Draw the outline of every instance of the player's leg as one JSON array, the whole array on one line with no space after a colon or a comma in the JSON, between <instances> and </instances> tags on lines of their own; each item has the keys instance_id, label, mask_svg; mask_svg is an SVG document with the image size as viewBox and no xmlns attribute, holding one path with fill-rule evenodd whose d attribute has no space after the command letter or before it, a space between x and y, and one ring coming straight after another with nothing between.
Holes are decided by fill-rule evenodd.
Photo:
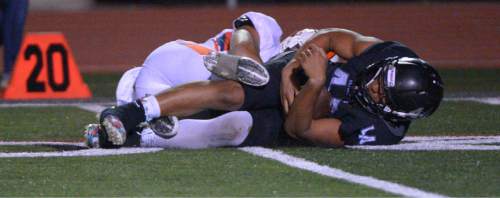
<instances>
[{"instance_id":1,"label":"player's leg","mask_svg":"<svg viewBox=\"0 0 500 198\"><path fill-rule=\"evenodd\" d=\"M272 108L268 109L262 109L249 111L252 117L253 124L250 132L245 140L237 146L277 146L281 140L286 134L283 129L283 121L284 123L283 115L281 110L277 108Z\"/></svg>"},{"instance_id":2,"label":"player's leg","mask_svg":"<svg viewBox=\"0 0 500 198\"><path fill-rule=\"evenodd\" d=\"M143 122L148 121L161 116L188 116L205 109L225 110L229 111L238 109L243 103L243 90L240 84L234 81L204 81L200 82L191 83L170 89L155 96L149 96L118 107L109 108L103 111L100 116L100 122L106 130L110 137L110 140L116 145L121 145L125 142L127 134L138 130L138 125Z\"/></svg>"},{"instance_id":3,"label":"player's leg","mask_svg":"<svg viewBox=\"0 0 500 198\"><path fill-rule=\"evenodd\" d=\"M269 62L267 66L271 75L270 82L264 87L255 87L242 85L237 82L228 80L218 81L206 81L191 83L170 89L155 96L149 96L128 104L114 108L105 109L101 114L100 122L104 124L106 131L115 130L117 134L122 134L126 137L126 133L135 130L138 124L147 120L160 116L188 116L205 109L223 110L227 111L253 109L257 109L281 107L279 92L281 77L281 69L294 54L285 54L282 59L277 59ZM125 137L120 140L113 141L114 144L119 145L123 144Z\"/></svg>"},{"instance_id":4,"label":"player's leg","mask_svg":"<svg viewBox=\"0 0 500 198\"><path fill-rule=\"evenodd\" d=\"M284 133L283 124L283 119L281 110L277 109L259 109L261 110L243 111L236 111L227 113L214 119L206 120L185 119L180 121L179 134L171 139L165 139L158 136L151 132L144 132L141 135L141 147L148 147L178 148L195 149L199 149L226 146L274 146L286 144L292 140Z\"/></svg>"},{"instance_id":5,"label":"player's leg","mask_svg":"<svg viewBox=\"0 0 500 198\"><path fill-rule=\"evenodd\" d=\"M204 56L204 64L207 70L211 72L216 75L225 79L235 80L251 86L263 86L268 83L269 79L269 74L263 65L254 60L250 58L239 56L222 53L217 53L213 52L208 55Z\"/></svg>"},{"instance_id":6,"label":"player's leg","mask_svg":"<svg viewBox=\"0 0 500 198\"><path fill-rule=\"evenodd\" d=\"M157 108L161 116L188 116L205 109L222 110L228 111L239 110L246 110L281 107L280 96L281 70L293 56L293 53L285 53L281 58L265 63L271 77L269 82L266 86L258 87L243 85L237 82L228 80L216 81L207 81L191 83L173 88L154 97L146 97L146 104L149 101L156 101L158 104Z\"/></svg>"},{"instance_id":7,"label":"player's leg","mask_svg":"<svg viewBox=\"0 0 500 198\"><path fill-rule=\"evenodd\" d=\"M137 67L130 69L123 74L118 84L116 92L117 101L117 105L128 103L143 97L156 94L171 87L195 81L207 80L211 74L204 68L203 63L202 56L184 45L180 44L176 41L172 41L164 44L153 51L148 56L141 67Z\"/></svg>"},{"instance_id":8,"label":"player's leg","mask_svg":"<svg viewBox=\"0 0 500 198\"><path fill-rule=\"evenodd\" d=\"M261 86L266 85L269 79L269 75L265 68L260 63L265 62L271 57L280 52L279 40L282 33L281 29L277 22L271 17L261 13L255 12L246 12L234 21L234 29L231 39L228 54L224 53L213 53L204 57L204 63L207 69L218 76L228 79L237 80L245 84L253 86Z\"/></svg>"},{"instance_id":9,"label":"player's leg","mask_svg":"<svg viewBox=\"0 0 500 198\"><path fill-rule=\"evenodd\" d=\"M23 36L23 30L28 8L28 0L17 0L15 1L5 1L2 3L4 7L0 13L1 14L0 18L1 18L0 22L2 22L0 30L2 31L4 50L4 66L2 78L0 83L0 87L6 87L10 79L11 73L13 69L16 57L19 51Z\"/></svg>"},{"instance_id":10,"label":"player's leg","mask_svg":"<svg viewBox=\"0 0 500 198\"><path fill-rule=\"evenodd\" d=\"M120 80L117 90L117 98L118 106L125 105L124 102L133 102L136 98L140 98L157 94L171 88L166 81L162 80L157 73L151 72L148 68L138 67L130 70L125 73ZM84 131L85 143L90 147L104 147L111 148L115 147L111 142L124 142L128 140L128 136L135 135L138 130L142 130L142 127L128 127L129 131L125 132L127 130L117 130L123 127L111 127L123 125L118 119L107 119L100 123L105 125L92 124L87 126ZM145 119L138 119L141 120L151 120L148 124L154 131L158 134L165 138L176 135L178 126L179 124L175 117L160 117L159 103L152 103L157 100L150 101L146 98L140 102L148 101L145 105L146 108L131 108L137 110L133 112L140 112L139 115L143 115L148 112ZM204 132L203 130L209 131L210 126L208 125L215 122L208 122L205 128L196 131ZM104 133L102 130L106 128L112 128ZM239 123L232 122L235 126ZM129 104L128 109L131 109ZM135 115L139 113L132 113ZM145 126L143 123L141 126ZM133 87L135 83L135 88Z\"/></svg>"},{"instance_id":11,"label":"player's leg","mask_svg":"<svg viewBox=\"0 0 500 198\"><path fill-rule=\"evenodd\" d=\"M140 72L134 80L133 69L131 75L124 75L124 77L130 76L135 82L134 96L128 97L119 96L121 95L130 96L130 88L128 85L128 91L122 91L125 89L120 89L126 80L120 81L117 92L117 100L124 98L129 100L132 98L141 98L150 95L156 94L167 89L176 82L181 84L186 82L193 81L202 80L202 78L208 78L206 73L209 73L201 66L201 56L188 48L175 42L171 42L162 46L151 53L146 60ZM109 139L117 145L121 145L126 139L127 134L135 132L138 128L136 122L150 121L160 116L159 104L155 98L147 97L140 101L133 103L140 106L140 108L133 108L133 105L125 105L120 110L116 109L110 109L102 114L100 121L104 128L111 129L106 131ZM182 100L182 102L194 103L190 101L205 103L216 109L231 110L226 107L228 103L228 98L236 98L232 96L226 96L228 92L217 89L205 88L205 83L197 83L202 85L200 90L190 92L195 93L194 100ZM139 116L132 116L139 119L126 120L126 123L135 123L132 125L121 125L119 117L111 118L104 118L109 112L113 112L117 114L123 114L129 110L126 109L134 109L133 114L145 114L147 118L143 119ZM187 114L181 114L169 107L165 107L175 115L181 116L188 115L197 112L202 109L188 110ZM172 130L162 130L165 137L173 136ZM167 104L174 104L174 106L181 106L174 102L170 102L171 99L167 99ZM218 96L214 101L223 101L221 103L205 102L214 100L214 96ZM176 117L166 121L175 123ZM177 75L171 75L174 71L178 72L183 71ZM196 72L201 68L205 72ZM229 88L234 86L223 86L223 88ZM175 124L170 128L175 130ZM119 94L119 92L128 92L124 94ZM188 56L193 58L188 61ZM238 84L233 82L232 84L238 86ZM167 98L173 94L167 94ZM133 83L131 79L128 84ZM191 60L192 64L188 64ZM194 66L186 66L186 64ZM185 58L178 58L185 56ZM183 69L180 68L182 64ZM175 93L177 91L171 90Z\"/></svg>"},{"instance_id":12,"label":"player's leg","mask_svg":"<svg viewBox=\"0 0 500 198\"><path fill-rule=\"evenodd\" d=\"M159 78L169 82L172 87L192 82L209 79L211 73L204 68L202 54L194 49L187 46L186 41L171 41L159 47L149 54L142 66L157 74Z\"/></svg>"},{"instance_id":13,"label":"player's leg","mask_svg":"<svg viewBox=\"0 0 500 198\"><path fill-rule=\"evenodd\" d=\"M151 132L141 134L141 147L148 147L178 148L193 149L199 149L226 146L274 146L295 144L299 143L287 135L283 128L283 116L280 109L259 109L261 110L243 111L238 111L230 112L216 118L208 120L202 120L188 119L180 121L181 122L178 135L170 139L165 139L158 136Z\"/></svg>"},{"instance_id":14,"label":"player's leg","mask_svg":"<svg viewBox=\"0 0 500 198\"><path fill-rule=\"evenodd\" d=\"M165 44L154 50L146 59L142 67L131 69L124 74L119 82L117 89L117 104L120 105L132 102L140 98L157 94L174 86L191 82L209 79L210 73L202 66L202 56L198 53L184 45L180 44L176 41ZM152 119L160 116L158 111L148 111L151 112L157 112L157 114L150 114L145 120L154 126L162 126L166 123L173 125L164 127L175 129L177 122L177 118L173 117L167 117L164 119ZM113 130L106 131L108 136L112 142L125 142L127 134L124 130L114 130L120 128L111 127ZM104 119L101 123L105 125L104 128L111 128L108 126L116 126L120 124L117 119ZM176 134L163 130L164 137L169 137ZM134 127L127 133L135 132L139 127ZM146 109L152 105L145 105Z\"/></svg>"},{"instance_id":15,"label":"player's leg","mask_svg":"<svg viewBox=\"0 0 500 198\"><path fill-rule=\"evenodd\" d=\"M258 42L259 40L259 54L261 58L264 63L268 61L272 57L279 53L280 53L280 39L282 34L282 30L276 20L270 16L257 12L246 12L239 18L246 17L251 21L253 26L257 32L259 37ZM238 19L234 21L234 26L237 27Z\"/></svg>"},{"instance_id":16,"label":"player's leg","mask_svg":"<svg viewBox=\"0 0 500 198\"><path fill-rule=\"evenodd\" d=\"M180 121L178 133L174 138L166 139L158 136L150 130L141 132L141 147L148 147L178 148L197 149L227 146L235 146L239 145L244 141L252 127L252 116L247 111L233 111L209 120L185 119Z\"/></svg>"},{"instance_id":17,"label":"player's leg","mask_svg":"<svg viewBox=\"0 0 500 198\"><path fill-rule=\"evenodd\" d=\"M108 134L122 134L121 138L110 138L114 145L122 145L126 139L126 134L137 130L137 126L149 118L153 118L161 116L188 116L205 109L210 109L230 111L241 109L255 109L280 107L279 92L279 78L274 79L266 86L262 88L257 88L249 86L244 86L234 81L222 80L224 81L208 81L191 83L170 89L155 96L149 96L128 104L113 108L108 108L101 113L100 123L103 125ZM275 74L279 75L276 70Z\"/></svg>"},{"instance_id":18,"label":"player's leg","mask_svg":"<svg viewBox=\"0 0 500 198\"><path fill-rule=\"evenodd\" d=\"M220 52L213 52L203 57L206 69L216 75L226 79L236 80L252 86L261 86L266 85L269 79L269 75L265 68L261 65L262 61L259 55L258 42L258 36L257 32L249 20L245 18L246 24L233 32L231 40L231 47L229 50L229 54Z\"/></svg>"},{"instance_id":19,"label":"player's leg","mask_svg":"<svg viewBox=\"0 0 500 198\"><path fill-rule=\"evenodd\" d=\"M135 86L137 79L143 68L144 67L135 67L126 71L121 77L117 85L116 92L116 105L120 106L134 101L136 99Z\"/></svg>"}]
</instances>

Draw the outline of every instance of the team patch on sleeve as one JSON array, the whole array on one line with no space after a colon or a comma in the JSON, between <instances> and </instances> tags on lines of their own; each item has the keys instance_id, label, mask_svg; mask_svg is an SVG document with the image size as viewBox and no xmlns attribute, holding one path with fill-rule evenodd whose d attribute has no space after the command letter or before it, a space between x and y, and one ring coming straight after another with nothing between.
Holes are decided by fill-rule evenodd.
<instances>
[{"instance_id":1,"label":"team patch on sleeve","mask_svg":"<svg viewBox=\"0 0 500 198\"><path fill-rule=\"evenodd\" d=\"M215 45L216 49L219 49L219 51L228 51L230 48L230 41L232 36L232 32L227 32L223 34L216 38L215 39Z\"/></svg>"},{"instance_id":2,"label":"team patch on sleeve","mask_svg":"<svg viewBox=\"0 0 500 198\"><path fill-rule=\"evenodd\" d=\"M340 105L339 111L336 118L341 120L340 133L342 139L345 145L384 145L397 144L404 136L409 126L409 123L389 123L381 118L354 106L355 107L350 106L348 109L345 105Z\"/></svg>"}]
</instances>

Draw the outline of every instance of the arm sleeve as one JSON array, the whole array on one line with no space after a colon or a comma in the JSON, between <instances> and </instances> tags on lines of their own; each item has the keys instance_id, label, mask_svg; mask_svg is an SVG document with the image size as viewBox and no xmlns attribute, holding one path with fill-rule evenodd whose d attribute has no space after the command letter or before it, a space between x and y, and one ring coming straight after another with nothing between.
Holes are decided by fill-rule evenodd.
<instances>
[{"instance_id":1,"label":"arm sleeve","mask_svg":"<svg viewBox=\"0 0 500 198\"><path fill-rule=\"evenodd\" d=\"M404 136L409 126L409 123L389 123L381 118L359 109L354 109L341 117L340 135L346 146L347 145L387 145L399 143Z\"/></svg>"},{"instance_id":2,"label":"arm sleeve","mask_svg":"<svg viewBox=\"0 0 500 198\"><path fill-rule=\"evenodd\" d=\"M361 54L358 56L351 58L343 67L346 71L351 70L352 73L359 73L363 71L368 66L372 64L383 60L389 57L396 57L394 56L402 57L406 57L419 58L417 54L410 49L404 45L398 42L392 41L384 41L386 42L379 43L372 46L367 49Z\"/></svg>"}]
</instances>

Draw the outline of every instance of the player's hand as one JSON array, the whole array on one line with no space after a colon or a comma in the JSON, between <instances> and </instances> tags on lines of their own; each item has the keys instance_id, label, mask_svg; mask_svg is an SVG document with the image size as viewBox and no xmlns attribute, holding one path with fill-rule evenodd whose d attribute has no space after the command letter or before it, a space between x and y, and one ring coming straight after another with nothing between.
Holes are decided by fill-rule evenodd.
<instances>
[{"instance_id":1,"label":"player's hand","mask_svg":"<svg viewBox=\"0 0 500 198\"><path fill-rule=\"evenodd\" d=\"M325 77L326 72L327 62L327 57L323 49L319 48L316 44L310 44L308 48L300 51L296 57L299 62L304 70L309 79L317 82L322 83L325 81L326 75Z\"/></svg>"},{"instance_id":2,"label":"player's hand","mask_svg":"<svg viewBox=\"0 0 500 198\"><path fill-rule=\"evenodd\" d=\"M293 59L282 71L282 75L280 91L281 101L283 108L285 114L287 114L295 98L295 97L298 93L299 92L297 86L294 84L293 79L293 73L294 69L298 67L298 63L297 61Z\"/></svg>"}]
</instances>

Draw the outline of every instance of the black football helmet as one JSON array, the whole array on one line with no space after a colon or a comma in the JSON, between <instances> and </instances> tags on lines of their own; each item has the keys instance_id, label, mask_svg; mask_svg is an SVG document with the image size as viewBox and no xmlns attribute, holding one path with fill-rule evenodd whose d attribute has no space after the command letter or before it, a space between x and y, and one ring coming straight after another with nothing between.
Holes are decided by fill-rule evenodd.
<instances>
[{"instance_id":1,"label":"black football helmet","mask_svg":"<svg viewBox=\"0 0 500 198\"><path fill-rule=\"evenodd\" d=\"M443 83L440 76L435 69L423 60L418 58L400 57L391 57L368 66L365 71L360 76L354 96L361 106L370 112L382 116L386 119L393 121L407 121L429 116L437 109L443 97ZM384 102L375 102L370 95L368 89L368 85L375 80L379 81L379 85L384 96Z\"/></svg>"}]
</instances>

